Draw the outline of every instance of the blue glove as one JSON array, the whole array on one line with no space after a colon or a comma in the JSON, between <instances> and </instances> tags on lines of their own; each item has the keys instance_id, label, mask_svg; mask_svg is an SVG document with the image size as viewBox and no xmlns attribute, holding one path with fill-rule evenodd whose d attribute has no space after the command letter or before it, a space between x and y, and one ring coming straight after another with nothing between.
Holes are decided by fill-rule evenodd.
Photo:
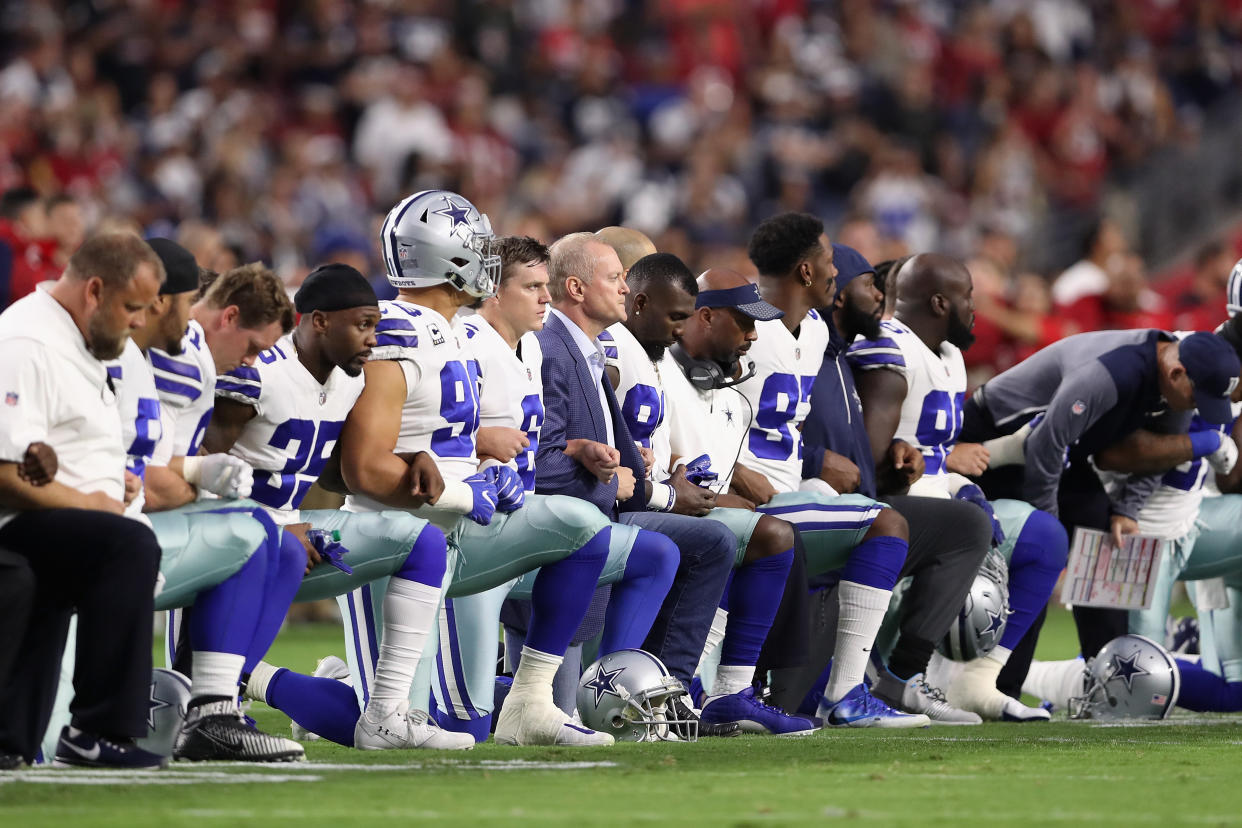
<instances>
[{"instance_id":1,"label":"blue glove","mask_svg":"<svg viewBox=\"0 0 1242 828\"><path fill-rule=\"evenodd\" d=\"M685 464L685 475L688 481L697 486L706 487L718 480L718 474L710 470L710 455L704 454Z\"/></svg>"},{"instance_id":2,"label":"blue glove","mask_svg":"<svg viewBox=\"0 0 1242 828\"><path fill-rule=\"evenodd\" d=\"M978 486L972 484L964 486L958 490L955 497L975 504L987 514L992 524L992 539L993 545L999 547L1005 541L1005 535L1000 523L995 514L992 506Z\"/></svg>"},{"instance_id":3,"label":"blue glove","mask_svg":"<svg viewBox=\"0 0 1242 828\"><path fill-rule=\"evenodd\" d=\"M522 507L524 503L524 486L518 471L506 465L491 466L484 472L495 485L498 503L496 509L503 513L510 513Z\"/></svg>"},{"instance_id":4,"label":"blue glove","mask_svg":"<svg viewBox=\"0 0 1242 828\"><path fill-rule=\"evenodd\" d=\"M473 501L472 510L467 514L468 518L477 523L485 526L489 524L497 508L498 495L494 475L490 475L486 472L480 472L465 478L464 482L472 489Z\"/></svg>"},{"instance_id":5,"label":"blue glove","mask_svg":"<svg viewBox=\"0 0 1242 828\"><path fill-rule=\"evenodd\" d=\"M353 574L352 568L343 561L343 556L350 551L340 543L340 532L334 530L312 529L307 532L307 538L321 556L329 563L346 574Z\"/></svg>"}]
</instances>

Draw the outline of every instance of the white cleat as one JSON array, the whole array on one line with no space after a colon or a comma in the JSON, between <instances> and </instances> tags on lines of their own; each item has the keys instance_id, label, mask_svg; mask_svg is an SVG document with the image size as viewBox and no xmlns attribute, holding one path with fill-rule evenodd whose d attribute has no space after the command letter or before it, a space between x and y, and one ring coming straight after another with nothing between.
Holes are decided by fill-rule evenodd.
<instances>
[{"instance_id":1,"label":"white cleat","mask_svg":"<svg viewBox=\"0 0 1242 828\"><path fill-rule=\"evenodd\" d=\"M350 673L347 663L336 655L329 655L319 660L312 676L317 677L334 679L345 682L350 681ZM317 741L321 739L319 735L305 729L296 722L291 722L292 738L300 742L306 742Z\"/></svg>"},{"instance_id":2,"label":"white cleat","mask_svg":"<svg viewBox=\"0 0 1242 828\"><path fill-rule=\"evenodd\" d=\"M614 744L613 735L594 731L578 723L550 702L526 701L516 698L511 694L504 705L496 725L494 740L499 744L529 746L605 746Z\"/></svg>"},{"instance_id":3,"label":"white cleat","mask_svg":"<svg viewBox=\"0 0 1242 828\"><path fill-rule=\"evenodd\" d=\"M977 713L985 720L1019 722L1049 721L1051 717L1048 711L1038 708L1029 708L997 689L996 682L1001 666L999 662L985 656L967 662L950 687L947 700L953 707Z\"/></svg>"},{"instance_id":4,"label":"white cleat","mask_svg":"<svg viewBox=\"0 0 1242 828\"><path fill-rule=\"evenodd\" d=\"M422 710L393 711L380 722L371 721L365 712L358 720L354 734L354 746L361 750L391 750L411 749L470 750L476 744L471 734L446 731L435 725Z\"/></svg>"},{"instance_id":5,"label":"white cleat","mask_svg":"<svg viewBox=\"0 0 1242 828\"><path fill-rule=\"evenodd\" d=\"M1002 709L1001 720L1007 722L1027 723L1034 722L1046 722L1051 720L1051 712L1045 709L1029 707L1016 699L1006 696Z\"/></svg>"},{"instance_id":6,"label":"white cleat","mask_svg":"<svg viewBox=\"0 0 1242 828\"><path fill-rule=\"evenodd\" d=\"M981 724L982 718L972 711L958 709L949 704L943 691L927 681L923 672L904 682L883 668L872 691L876 696L890 705L908 713L925 714L933 725L946 725L967 726Z\"/></svg>"}]
</instances>

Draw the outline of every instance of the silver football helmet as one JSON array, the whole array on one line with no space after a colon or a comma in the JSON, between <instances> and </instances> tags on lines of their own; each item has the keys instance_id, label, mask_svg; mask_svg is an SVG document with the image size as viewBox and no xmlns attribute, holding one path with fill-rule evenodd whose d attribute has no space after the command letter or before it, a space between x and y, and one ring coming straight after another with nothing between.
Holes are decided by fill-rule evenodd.
<instances>
[{"instance_id":1,"label":"silver football helmet","mask_svg":"<svg viewBox=\"0 0 1242 828\"><path fill-rule=\"evenodd\" d=\"M587 668L580 682L577 695L577 708L583 724L597 731L612 734L617 741L654 741L671 739L670 725L676 726L677 731L690 734L690 741L697 739L698 721L673 718L671 700L688 694L680 681L672 676L658 658L642 650L626 649L605 655Z\"/></svg>"},{"instance_id":2,"label":"silver football helmet","mask_svg":"<svg viewBox=\"0 0 1242 828\"><path fill-rule=\"evenodd\" d=\"M1004 558L996 549L990 549L975 577L964 604L940 645L941 654L954 661L969 661L987 654L997 645L1003 635L1010 612L1008 589L1008 568Z\"/></svg>"},{"instance_id":3,"label":"silver football helmet","mask_svg":"<svg viewBox=\"0 0 1242 828\"><path fill-rule=\"evenodd\" d=\"M172 757L175 743L184 723L188 703L190 699L191 681L179 672L156 667L152 672L147 720L147 734L136 742L140 748L165 757Z\"/></svg>"},{"instance_id":4,"label":"silver football helmet","mask_svg":"<svg viewBox=\"0 0 1242 828\"><path fill-rule=\"evenodd\" d=\"M381 243L389 282L396 288L421 288L446 283L479 299L493 295L499 282L501 258L493 252L494 235L488 217L480 212L463 196L444 190L427 190L407 197L388 213L381 230Z\"/></svg>"},{"instance_id":5,"label":"silver football helmet","mask_svg":"<svg viewBox=\"0 0 1242 828\"><path fill-rule=\"evenodd\" d=\"M1167 717L1177 702L1180 689L1180 674L1175 659L1161 646L1145 636L1131 634L1112 639L1084 668L1082 695L1069 698L1068 710L1071 718L1108 720L1123 719L1162 719Z\"/></svg>"}]
</instances>

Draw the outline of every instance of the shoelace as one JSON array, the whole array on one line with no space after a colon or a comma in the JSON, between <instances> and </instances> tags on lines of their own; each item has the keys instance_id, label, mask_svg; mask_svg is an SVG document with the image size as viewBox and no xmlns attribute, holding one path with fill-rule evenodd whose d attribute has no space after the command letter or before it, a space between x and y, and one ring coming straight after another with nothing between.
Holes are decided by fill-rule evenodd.
<instances>
[{"instance_id":1,"label":"shoelace","mask_svg":"<svg viewBox=\"0 0 1242 828\"><path fill-rule=\"evenodd\" d=\"M915 684L921 693L931 698L933 701L947 704L947 697L945 693L941 688L930 685L925 679L919 678Z\"/></svg>"}]
</instances>

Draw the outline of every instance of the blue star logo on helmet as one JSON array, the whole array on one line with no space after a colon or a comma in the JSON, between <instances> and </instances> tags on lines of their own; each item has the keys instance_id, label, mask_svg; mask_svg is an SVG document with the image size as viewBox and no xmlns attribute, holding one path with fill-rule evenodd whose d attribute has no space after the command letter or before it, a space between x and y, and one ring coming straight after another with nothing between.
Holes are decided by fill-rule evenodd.
<instances>
[{"instance_id":1,"label":"blue star logo on helmet","mask_svg":"<svg viewBox=\"0 0 1242 828\"><path fill-rule=\"evenodd\" d=\"M988 626L983 631L984 634L991 633L997 633L1004 627L1004 617L1002 613L997 613L987 609L986 613L988 618Z\"/></svg>"},{"instance_id":2,"label":"blue star logo on helmet","mask_svg":"<svg viewBox=\"0 0 1242 828\"><path fill-rule=\"evenodd\" d=\"M617 678L625 671L624 666L612 671L605 670L601 665L592 679L583 685L595 693L595 704L599 704L605 694L620 696L615 685Z\"/></svg>"},{"instance_id":3,"label":"blue star logo on helmet","mask_svg":"<svg viewBox=\"0 0 1242 828\"><path fill-rule=\"evenodd\" d=\"M467 206L463 206L451 197L447 195L443 197L445 203L445 207L438 210L432 211L434 214L446 216L452 221L452 225L451 229L455 231L459 225L470 223L470 217L471 209Z\"/></svg>"},{"instance_id":4,"label":"blue star logo on helmet","mask_svg":"<svg viewBox=\"0 0 1242 828\"><path fill-rule=\"evenodd\" d=\"M1114 656L1113 662L1114 670L1114 678L1119 678L1125 682L1128 691L1133 691L1133 679L1139 676L1150 675L1150 672L1137 664L1140 653L1136 652L1127 657Z\"/></svg>"}]
</instances>

